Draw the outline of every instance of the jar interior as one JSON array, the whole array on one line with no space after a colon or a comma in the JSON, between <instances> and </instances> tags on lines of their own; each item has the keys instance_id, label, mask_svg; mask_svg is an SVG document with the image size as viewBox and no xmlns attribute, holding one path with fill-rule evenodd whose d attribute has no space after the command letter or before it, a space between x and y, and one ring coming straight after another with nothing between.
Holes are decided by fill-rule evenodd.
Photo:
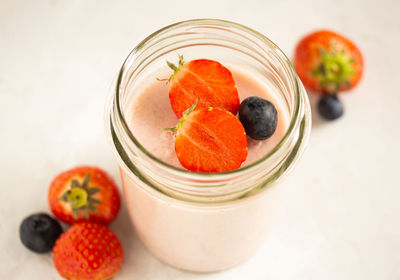
<instances>
[{"instance_id":1,"label":"jar interior","mask_svg":"<svg viewBox=\"0 0 400 280\"><path fill-rule=\"evenodd\" d=\"M112 103L110 125L111 137L121 166L132 179L140 181L144 188L150 187L158 192L183 202L204 203L227 203L231 201L238 201L255 194L280 178L286 173L303 150L309 131L309 109L304 90L300 83L290 62L277 46L262 35L246 27L234 23L217 20L194 20L171 25L152 34L140 43L127 58L120 71L116 84L116 91ZM186 61L203 58L215 60L228 67L240 67L241 70L249 72L260 80L279 98L282 108L289 116L290 122L286 132L280 141L272 150L256 161L233 171L217 173L205 173L193 172L171 165L160 160L142 146L129 129L128 121L132 103L140 94L143 87L156 78L167 78L171 72L166 65L166 60L177 63L179 55L183 55Z\"/></svg>"},{"instance_id":2,"label":"jar interior","mask_svg":"<svg viewBox=\"0 0 400 280\"><path fill-rule=\"evenodd\" d=\"M130 118L130 114L133 103L145 86L152 82L157 78L168 78L173 71L166 66L166 60L177 64L178 55L183 55L185 61L204 58L218 61L228 68L235 67L249 73L266 86L279 100L280 108L290 119L294 113L295 107L294 83L284 61L280 55L280 50L272 45L268 46L259 38L250 36L245 32L222 27L218 28L206 24L198 26L184 26L177 30L160 31L156 39L150 35L150 39L144 40L131 55L136 57L127 59L120 87L120 104L124 119L128 122ZM146 152L152 154L150 150Z\"/></svg>"}]
</instances>

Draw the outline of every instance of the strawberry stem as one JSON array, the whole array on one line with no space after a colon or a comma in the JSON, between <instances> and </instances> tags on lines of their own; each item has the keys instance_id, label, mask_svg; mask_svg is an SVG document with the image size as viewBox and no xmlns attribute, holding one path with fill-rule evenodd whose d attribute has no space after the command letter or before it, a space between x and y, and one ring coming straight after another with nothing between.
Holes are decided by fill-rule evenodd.
<instances>
[{"instance_id":1,"label":"strawberry stem","mask_svg":"<svg viewBox=\"0 0 400 280\"><path fill-rule=\"evenodd\" d=\"M165 78L161 79L159 78L155 78L159 81L165 81L169 82L176 73L180 70L184 63L183 56L178 54L179 59L178 64L178 66L177 66L171 62L167 60L166 62L167 64L174 72L175 73L171 74L169 78Z\"/></svg>"},{"instance_id":2,"label":"strawberry stem","mask_svg":"<svg viewBox=\"0 0 400 280\"><path fill-rule=\"evenodd\" d=\"M88 210L95 212L97 211L95 204L102 204L99 200L92 197L97 193L100 192L100 188L94 187L89 187L91 175L89 172L80 185L78 179L72 179L70 184L70 188L61 195L60 200L70 205L72 213L75 218L79 218L78 217L81 212L85 218L89 220L89 215Z\"/></svg>"},{"instance_id":3,"label":"strawberry stem","mask_svg":"<svg viewBox=\"0 0 400 280\"><path fill-rule=\"evenodd\" d=\"M178 67L174 64L168 61L167 60L167 64L172 70L177 71Z\"/></svg>"},{"instance_id":4,"label":"strawberry stem","mask_svg":"<svg viewBox=\"0 0 400 280\"><path fill-rule=\"evenodd\" d=\"M160 128L163 130L169 132L175 133L177 129L175 128L177 127L174 127L170 128Z\"/></svg>"},{"instance_id":5,"label":"strawberry stem","mask_svg":"<svg viewBox=\"0 0 400 280\"><path fill-rule=\"evenodd\" d=\"M184 64L184 62L183 55L178 55L179 59L178 64L178 66L177 66L174 64L168 61L167 60L167 64L174 72L170 77L169 79L170 81L172 77L176 74L177 74Z\"/></svg>"},{"instance_id":6,"label":"strawberry stem","mask_svg":"<svg viewBox=\"0 0 400 280\"><path fill-rule=\"evenodd\" d=\"M198 101L196 98L196 100L192 106L183 112L183 116L185 116L186 114L186 118L193 110L194 112L194 110L197 105Z\"/></svg>"},{"instance_id":7,"label":"strawberry stem","mask_svg":"<svg viewBox=\"0 0 400 280\"><path fill-rule=\"evenodd\" d=\"M163 81L167 82L167 85L170 79L168 78L163 78L161 79L157 77L156 80L159 81Z\"/></svg>"},{"instance_id":8,"label":"strawberry stem","mask_svg":"<svg viewBox=\"0 0 400 280\"><path fill-rule=\"evenodd\" d=\"M160 128L163 130L169 132L175 133L178 129L182 127L183 124L186 120L191 112L193 112L197 105L198 101L197 98L195 102L190 108L189 108L183 112L183 116L182 117L178 122L178 123L175 127L169 128Z\"/></svg>"},{"instance_id":9,"label":"strawberry stem","mask_svg":"<svg viewBox=\"0 0 400 280\"><path fill-rule=\"evenodd\" d=\"M310 73L314 76L319 79L319 87L325 90L329 93L335 93L339 91L342 85L349 87L350 85L349 78L355 74L354 67L353 68L354 58L349 57L344 51L337 51L334 45L331 45L329 51L322 48L320 50L321 59L321 63Z\"/></svg>"},{"instance_id":10,"label":"strawberry stem","mask_svg":"<svg viewBox=\"0 0 400 280\"><path fill-rule=\"evenodd\" d=\"M86 193L85 189L78 187L74 187L69 193L68 197L68 201L70 204L72 208L76 209L80 208L85 205L86 205L88 196L87 191Z\"/></svg>"}]
</instances>

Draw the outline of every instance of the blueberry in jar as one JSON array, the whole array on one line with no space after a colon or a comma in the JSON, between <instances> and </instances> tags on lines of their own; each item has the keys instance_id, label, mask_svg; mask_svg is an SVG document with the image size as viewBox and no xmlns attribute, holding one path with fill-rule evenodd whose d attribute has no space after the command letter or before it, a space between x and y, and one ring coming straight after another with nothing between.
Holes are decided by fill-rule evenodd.
<instances>
[{"instance_id":1,"label":"blueberry in jar","mask_svg":"<svg viewBox=\"0 0 400 280\"><path fill-rule=\"evenodd\" d=\"M239 108L239 118L241 122L245 129L247 135L254 139L259 140L263 140L267 139L272 136L276 129L277 125L278 118L278 114L276 109L274 105L270 102L262 98L254 96L252 96L243 100Z\"/></svg>"}]
</instances>

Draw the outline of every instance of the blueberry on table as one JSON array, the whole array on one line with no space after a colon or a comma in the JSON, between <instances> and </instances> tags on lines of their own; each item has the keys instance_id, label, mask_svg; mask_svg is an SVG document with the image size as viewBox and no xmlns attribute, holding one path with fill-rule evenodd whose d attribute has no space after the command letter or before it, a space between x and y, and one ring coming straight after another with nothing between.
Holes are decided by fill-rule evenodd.
<instances>
[{"instance_id":1,"label":"blueberry on table","mask_svg":"<svg viewBox=\"0 0 400 280\"><path fill-rule=\"evenodd\" d=\"M63 231L58 221L54 219L48 215L44 213L37 213L39 214L34 214L24 219L21 224L19 230L20 238L23 244L29 249L35 252L40 253L45 253L51 251L56 241Z\"/></svg>"},{"instance_id":2,"label":"blueberry on table","mask_svg":"<svg viewBox=\"0 0 400 280\"><path fill-rule=\"evenodd\" d=\"M260 97L252 96L244 99L240 105L239 110L239 118L241 122L245 129L247 135L254 139L259 140L264 140L272 136L276 129L277 125L278 116L277 111L274 105L270 102Z\"/></svg>"},{"instance_id":3,"label":"blueberry on table","mask_svg":"<svg viewBox=\"0 0 400 280\"><path fill-rule=\"evenodd\" d=\"M318 104L318 110L321 116L325 119L330 120L334 120L342 116L343 114L343 106L341 102L336 95L328 94L323 96L320 100Z\"/></svg>"}]
</instances>

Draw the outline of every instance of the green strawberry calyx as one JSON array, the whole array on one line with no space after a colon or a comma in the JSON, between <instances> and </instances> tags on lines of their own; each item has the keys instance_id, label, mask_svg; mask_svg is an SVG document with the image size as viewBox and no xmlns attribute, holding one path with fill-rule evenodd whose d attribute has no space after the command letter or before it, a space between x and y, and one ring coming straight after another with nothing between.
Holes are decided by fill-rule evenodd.
<instances>
[{"instance_id":1,"label":"green strawberry calyx","mask_svg":"<svg viewBox=\"0 0 400 280\"><path fill-rule=\"evenodd\" d=\"M186 121L191 112L193 112L196 107L198 102L196 98L196 100L195 103L189 108L183 112L182 118L180 119L175 127L169 128L162 128L162 130L174 133L178 131L178 129L180 129L185 121Z\"/></svg>"},{"instance_id":2,"label":"green strawberry calyx","mask_svg":"<svg viewBox=\"0 0 400 280\"><path fill-rule=\"evenodd\" d=\"M321 58L321 62L310 74L315 77L319 80L319 87L324 91L330 93L337 93L341 88L344 85L349 88L351 87L351 82L350 84L349 78L355 74L354 67L353 65L356 59L346 54L344 50L337 51L333 45L332 45L329 51L327 51L320 47Z\"/></svg>"},{"instance_id":3,"label":"green strawberry calyx","mask_svg":"<svg viewBox=\"0 0 400 280\"><path fill-rule=\"evenodd\" d=\"M169 67L174 71L173 74L171 74L169 78L167 78L161 79L157 78L158 81L167 81L167 83L177 74L184 64L185 63L183 57L183 55L178 55L179 59L178 64L178 66L177 66L171 62L167 60L166 62Z\"/></svg>"},{"instance_id":4,"label":"green strawberry calyx","mask_svg":"<svg viewBox=\"0 0 400 280\"><path fill-rule=\"evenodd\" d=\"M92 174L88 173L81 185L77 179L72 179L68 190L63 193L59 199L64 202L70 204L74 218L78 218L78 217L81 212L88 221L89 217L88 209L93 212L97 212L95 205L99 205L102 203L97 199L93 197L93 196L100 191L100 188L94 187L89 187L90 178Z\"/></svg>"}]
</instances>

